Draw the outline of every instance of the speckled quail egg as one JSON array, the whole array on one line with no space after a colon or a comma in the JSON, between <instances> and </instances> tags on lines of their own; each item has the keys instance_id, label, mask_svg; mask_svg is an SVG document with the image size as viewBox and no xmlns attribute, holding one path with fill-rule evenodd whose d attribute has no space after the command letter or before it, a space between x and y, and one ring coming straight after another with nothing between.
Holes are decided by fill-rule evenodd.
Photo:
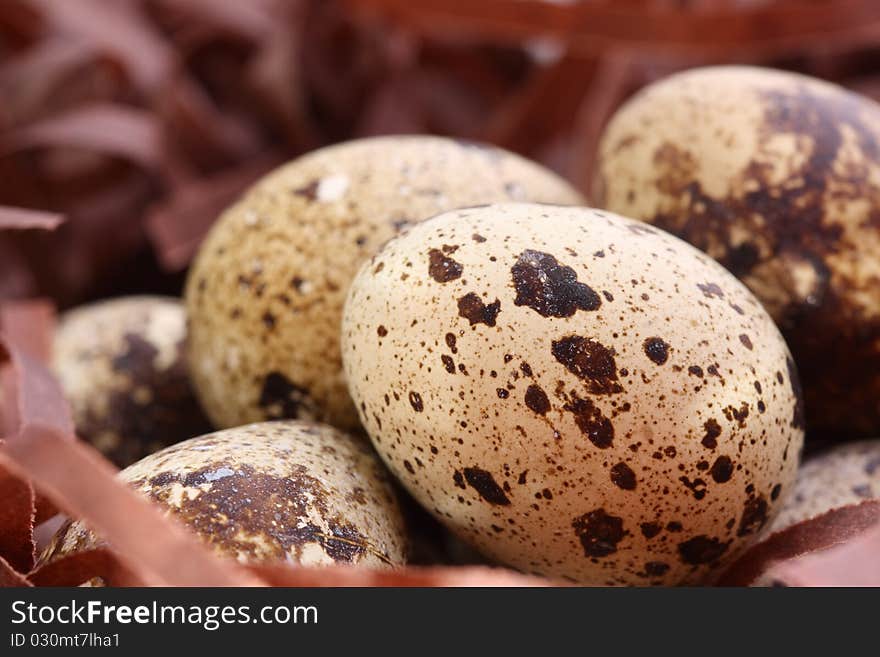
<instances>
[{"instance_id":1,"label":"speckled quail egg","mask_svg":"<svg viewBox=\"0 0 880 657\"><path fill-rule=\"evenodd\" d=\"M551 171L497 148L433 137L412 136L364 139L322 149L287 164L266 177L221 216L200 251L189 276L186 296L191 325L190 341L192 374L202 403L216 425L224 427L266 419L295 418L322 420L343 428L356 428L356 414L344 385L339 350L339 327L345 295L357 268L388 239L416 222L450 208L509 199L578 204L583 199Z\"/></svg>"},{"instance_id":2,"label":"speckled quail egg","mask_svg":"<svg viewBox=\"0 0 880 657\"><path fill-rule=\"evenodd\" d=\"M837 508L860 503L868 499L880 499L880 440L869 440L840 445L807 460L801 467L791 494L767 532L772 533Z\"/></svg>"},{"instance_id":3,"label":"speckled quail egg","mask_svg":"<svg viewBox=\"0 0 880 657\"><path fill-rule=\"evenodd\" d=\"M54 341L53 366L71 407L78 435L92 444L122 468L165 446L203 433L211 428L200 408L190 384L184 348L186 329L184 308L178 299L152 296L135 296L115 299L79 307L62 315Z\"/></svg>"},{"instance_id":4,"label":"speckled quail egg","mask_svg":"<svg viewBox=\"0 0 880 657\"><path fill-rule=\"evenodd\" d=\"M603 135L598 156L594 202L610 210L652 223L690 242L721 262L756 294L782 330L802 374L809 435L865 437L880 435L880 257L880 108L874 102L822 81L780 71L745 67L714 67L692 70L655 83L631 99L613 117Z\"/></svg>"},{"instance_id":5,"label":"speckled quail egg","mask_svg":"<svg viewBox=\"0 0 880 657\"><path fill-rule=\"evenodd\" d=\"M503 204L445 212L392 241L356 275L343 318L343 359L351 393L375 447L397 477L425 508L488 556L523 570L589 584L665 584L702 582L751 541L771 518L794 480L803 434L797 375L782 337L762 307L743 285L710 258L657 228L598 210L532 204Z\"/></svg>"},{"instance_id":6,"label":"speckled quail egg","mask_svg":"<svg viewBox=\"0 0 880 657\"><path fill-rule=\"evenodd\" d=\"M385 469L366 444L328 426L295 421L280 421L248 425L198 437L167 448L140 461L119 473L122 479L190 527L217 552L244 562L292 562L304 565L356 564L379 569L404 564L406 539L399 508ZM95 546L99 542L80 521L62 526L43 561Z\"/></svg>"}]
</instances>

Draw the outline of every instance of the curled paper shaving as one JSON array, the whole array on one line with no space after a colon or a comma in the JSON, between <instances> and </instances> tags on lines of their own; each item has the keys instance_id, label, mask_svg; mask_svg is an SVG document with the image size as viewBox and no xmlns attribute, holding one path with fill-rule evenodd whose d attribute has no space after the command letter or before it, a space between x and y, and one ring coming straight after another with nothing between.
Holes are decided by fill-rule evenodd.
<instances>
[{"instance_id":1,"label":"curled paper shaving","mask_svg":"<svg viewBox=\"0 0 880 657\"><path fill-rule=\"evenodd\" d=\"M772 535L748 550L732 565L720 579L718 584L724 586L738 586L749 585L759 579L785 579L787 573L794 573L791 582L800 585L821 585L821 580L802 576L809 568L796 566L798 557L814 554L821 565L829 555L825 555L824 551L855 539L880 523L880 500L869 500L859 504L838 508L794 525ZM874 553L869 555L855 552L850 555L856 557L845 564L846 578L840 581L841 585L861 583L868 586L874 577L875 586L879 581L877 565L880 560L880 543L875 530L873 539ZM778 566L778 574L774 577L775 566L779 563L786 563L785 567ZM790 565L795 571L788 570Z\"/></svg>"},{"instance_id":2,"label":"curled paper shaving","mask_svg":"<svg viewBox=\"0 0 880 657\"><path fill-rule=\"evenodd\" d=\"M28 579L14 568L0 555L0 587L28 587L32 585Z\"/></svg>"},{"instance_id":3,"label":"curled paper shaving","mask_svg":"<svg viewBox=\"0 0 880 657\"><path fill-rule=\"evenodd\" d=\"M162 155L159 127L151 114L132 108L108 104L97 104L70 110L62 115L46 119L22 128L6 140L3 150L7 153L17 149L56 146L78 148L129 159L146 169L155 169L162 164Z\"/></svg>"},{"instance_id":4,"label":"curled paper shaving","mask_svg":"<svg viewBox=\"0 0 880 657\"><path fill-rule=\"evenodd\" d=\"M203 237L218 215L228 206L252 183L282 161L279 157L268 156L256 160L230 171L182 185L167 202L153 208L149 216L146 228L155 246L161 262L169 270L183 269L194 255Z\"/></svg>"},{"instance_id":5,"label":"curled paper shaving","mask_svg":"<svg viewBox=\"0 0 880 657\"><path fill-rule=\"evenodd\" d=\"M24 300L7 301L0 304L0 330L12 344L36 360L45 363L50 361L56 320L54 303L47 299L28 299Z\"/></svg>"},{"instance_id":6,"label":"curled paper shaving","mask_svg":"<svg viewBox=\"0 0 880 657\"><path fill-rule=\"evenodd\" d=\"M20 208L0 206L0 230L24 230L31 229L52 230L58 227L64 220L63 216L56 213Z\"/></svg>"},{"instance_id":7,"label":"curled paper shaving","mask_svg":"<svg viewBox=\"0 0 880 657\"><path fill-rule=\"evenodd\" d=\"M842 37L851 40L858 37L866 43L877 36L880 23L880 7L872 0L821 0L809 3L757 3L753 6L737 6L732 2L701 10L685 11L667 3L575 2L560 3L543 0L483 0L477 3L466 0L349 0L349 6L380 11L418 30L454 34L467 30L482 36L516 42L524 39L551 35L561 39L574 49L591 52L617 46L674 50L683 53L716 53L739 49L769 53L802 48L806 40L826 44Z\"/></svg>"},{"instance_id":8,"label":"curled paper shaving","mask_svg":"<svg viewBox=\"0 0 880 657\"><path fill-rule=\"evenodd\" d=\"M776 582L792 586L843 586L880 587L880 521L875 520L873 528L847 542L821 553L809 554L794 560L777 564L768 571L768 577Z\"/></svg>"},{"instance_id":9,"label":"curled paper shaving","mask_svg":"<svg viewBox=\"0 0 880 657\"><path fill-rule=\"evenodd\" d=\"M250 569L272 586L354 587L522 587L548 586L549 582L539 578L523 575L499 568L479 567L410 567L392 571L375 571L345 566L337 566L326 568L310 568L258 566Z\"/></svg>"},{"instance_id":10,"label":"curled paper shaving","mask_svg":"<svg viewBox=\"0 0 880 657\"><path fill-rule=\"evenodd\" d=\"M148 582L125 567L117 556L107 548L97 548L63 556L37 568L28 575L29 582L35 586L78 586L91 580L98 579L107 586L143 586Z\"/></svg>"},{"instance_id":11,"label":"curled paper shaving","mask_svg":"<svg viewBox=\"0 0 880 657\"><path fill-rule=\"evenodd\" d=\"M50 362L56 320L54 303L45 299L0 302L0 332L8 341L30 357L42 363ZM17 480L16 486L25 486L31 499L27 505L7 504L4 509L8 522L0 520L0 543L4 541L4 527L27 527L29 546L33 543L32 531L34 527L55 514L54 506L42 496L34 496L29 484ZM19 411L17 405L16 378L11 364L0 365L0 390L8 393L0 396L0 436L15 433L19 425ZM20 531L10 530L11 533L21 537ZM0 547L0 555L6 553ZM17 501L23 501L23 497L18 497ZM8 472L3 476L12 477ZM7 499L1 494L0 499Z\"/></svg>"},{"instance_id":12,"label":"curled paper shaving","mask_svg":"<svg viewBox=\"0 0 880 657\"><path fill-rule=\"evenodd\" d=\"M29 572L34 566L36 555L36 547L33 536L36 502L33 488L24 480L19 478L7 469L0 466L0 529L0 554L9 566L20 572Z\"/></svg>"}]
</instances>

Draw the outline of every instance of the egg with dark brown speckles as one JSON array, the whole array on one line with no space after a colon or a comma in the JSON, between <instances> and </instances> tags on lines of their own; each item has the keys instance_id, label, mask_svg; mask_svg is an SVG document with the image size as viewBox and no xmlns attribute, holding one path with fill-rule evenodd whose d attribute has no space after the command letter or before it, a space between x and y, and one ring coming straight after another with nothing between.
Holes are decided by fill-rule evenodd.
<instances>
[{"instance_id":1,"label":"egg with dark brown speckles","mask_svg":"<svg viewBox=\"0 0 880 657\"><path fill-rule=\"evenodd\" d=\"M217 426L225 427L267 419L296 418L324 421L342 428L356 428L357 417L343 380L339 350L339 327L345 295L357 268L389 238L428 217L452 208L511 199L570 204L582 203L582 197L555 174L520 157L497 148L436 137L412 136L364 139L321 149L283 166L263 179L222 215L201 248L189 276L186 297L191 324L190 343L193 379L206 411Z\"/></svg>"},{"instance_id":2,"label":"egg with dark brown speckles","mask_svg":"<svg viewBox=\"0 0 880 657\"><path fill-rule=\"evenodd\" d=\"M185 353L186 322L183 306L178 299L153 296L135 296L120 298L79 307L63 314L53 344L53 367L70 404L78 436L89 442L121 468L163 447L201 434L211 429L197 401L190 383Z\"/></svg>"},{"instance_id":3,"label":"egg with dark brown speckles","mask_svg":"<svg viewBox=\"0 0 880 657\"><path fill-rule=\"evenodd\" d=\"M856 504L872 499L880 499L880 440L875 439L840 445L806 460L800 469L791 494L767 532L772 533L840 507Z\"/></svg>"},{"instance_id":4,"label":"egg with dark brown speckles","mask_svg":"<svg viewBox=\"0 0 880 657\"><path fill-rule=\"evenodd\" d=\"M292 420L248 425L198 437L164 449L123 470L119 476L146 497L165 508L169 514L185 523L218 553L249 563L298 563L304 565L354 564L377 569L402 565L405 560L406 538L399 506L385 469L366 444L330 427ZM94 547L98 542L82 523L74 522L62 527L43 559L48 562L62 555Z\"/></svg>"},{"instance_id":5,"label":"egg with dark brown speckles","mask_svg":"<svg viewBox=\"0 0 880 657\"><path fill-rule=\"evenodd\" d=\"M880 433L880 211L880 106L870 100L823 81L786 72L746 67L709 67L674 75L645 88L617 112L605 130L599 150L594 202L606 209L652 223L685 239L718 260L746 284L764 304L786 338L802 376L809 436L867 438Z\"/></svg>"},{"instance_id":6,"label":"egg with dark brown speckles","mask_svg":"<svg viewBox=\"0 0 880 657\"><path fill-rule=\"evenodd\" d=\"M535 204L503 204L444 213L394 239L356 275L344 310L342 347L346 376L361 419L381 457L415 498L451 529L493 559L524 570L588 585L703 583L748 544L774 516L794 480L803 434L797 375L782 337L761 305L741 283L703 253L656 228L606 212Z\"/></svg>"}]
</instances>

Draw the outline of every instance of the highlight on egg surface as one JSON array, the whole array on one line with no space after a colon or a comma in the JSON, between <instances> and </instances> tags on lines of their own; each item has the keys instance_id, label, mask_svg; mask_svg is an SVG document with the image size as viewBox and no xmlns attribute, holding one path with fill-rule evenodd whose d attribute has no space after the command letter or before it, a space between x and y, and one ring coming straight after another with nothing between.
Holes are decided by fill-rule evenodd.
<instances>
[{"instance_id":1,"label":"highlight on egg surface","mask_svg":"<svg viewBox=\"0 0 880 657\"><path fill-rule=\"evenodd\" d=\"M197 401L191 385L185 351L186 323L183 306L178 299L156 296L131 296L80 306L63 314L54 338L53 367L70 405L78 436L89 442L118 466L124 467L166 446L204 433L211 428Z\"/></svg>"},{"instance_id":2,"label":"highlight on egg surface","mask_svg":"<svg viewBox=\"0 0 880 657\"><path fill-rule=\"evenodd\" d=\"M784 334L802 376L809 434L832 439L867 438L880 434L880 225L880 106L866 98L820 80L769 69L733 66L693 69L650 84L621 107L611 119L602 136L597 159L593 201L601 207L657 225L705 251L743 281L762 302Z\"/></svg>"},{"instance_id":3,"label":"highlight on egg surface","mask_svg":"<svg viewBox=\"0 0 880 657\"><path fill-rule=\"evenodd\" d=\"M120 478L171 516L183 522L217 553L248 563L295 563L306 565L350 564L373 568L392 568L405 563L407 540L398 503L385 469L366 444L328 426L296 421L280 421L248 425L209 434L174 445L145 458L120 472ZM61 528L42 559L43 563L103 544L82 522L69 522Z\"/></svg>"},{"instance_id":4,"label":"highlight on egg surface","mask_svg":"<svg viewBox=\"0 0 880 657\"><path fill-rule=\"evenodd\" d=\"M559 177L543 167L495 147L429 136L407 136L364 139L324 148L304 156L270 173L219 218L200 250L190 272L185 296L190 322L190 363L197 392L210 418L220 428L267 419L295 418L325 421L343 428L356 428L358 419L343 380L339 347L339 324L346 292L357 268L391 237L430 216L455 207L514 199L569 204L582 203L582 197Z\"/></svg>"},{"instance_id":5,"label":"highlight on egg surface","mask_svg":"<svg viewBox=\"0 0 880 657\"><path fill-rule=\"evenodd\" d=\"M776 326L752 294L722 267L696 249L654 227L604 211L535 204L501 204L442 213L393 239L357 273L343 316L342 349L346 377L361 420L382 459L419 502L458 535L490 557L520 569L587 585L706 583L772 520L793 484L803 437L803 414L796 369Z\"/></svg>"}]
</instances>

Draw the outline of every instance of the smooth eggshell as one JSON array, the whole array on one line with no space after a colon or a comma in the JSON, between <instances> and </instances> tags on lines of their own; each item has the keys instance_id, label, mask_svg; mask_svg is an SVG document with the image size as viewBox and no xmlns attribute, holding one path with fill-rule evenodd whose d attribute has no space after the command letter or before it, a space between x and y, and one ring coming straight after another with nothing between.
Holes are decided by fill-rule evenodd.
<instances>
[{"instance_id":1,"label":"smooth eggshell","mask_svg":"<svg viewBox=\"0 0 880 657\"><path fill-rule=\"evenodd\" d=\"M343 382L339 349L339 327L346 291L358 267L388 239L418 221L451 208L509 199L578 204L583 198L560 178L536 164L496 148L434 137L411 136L365 139L325 148L293 161L268 175L222 215L198 253L189 277L186 297L191 323L191 363L195 384L208 414L217 426L226 427L259 420L292 417L325 421L343 428L356 428L356 415Z\"/></svg>"},{"instance_id":2,"label":"smooth eggshell","mask_svg":"<svg viewBox=\"0 0 880 657\"><path fill-rule=\"evenodd\" d=\"M382 568L404 564L406 540L401 514L387 474L379 461L364 443L327 426L291 421L247 425L191 439L147 457L122 471L119 476L148 498L166 508L168 513L183 521L219 553L247 562L289 562L311 565L342 563ZM95 546L99 542L81 522L73 522L61 528L43 561Z\"/></svg>"},{"instance_id":3,"label":"smooth eggshell","mask_svg":"<svg viewBox=\"0 0 880 657\"><path fill-rule=\"evenodd\" d=\"M661 80L640 92L614 115L602 136L598 159L594 202L610 210L652 223L681 237L720 261L755 293L779 325L793 353L803 381L810 435L868 437L880 434L880 213L880 108L874 102L825 82L786 72L746 67L714 67L693 70Z\"/></svg>"},{"instance_id":4,"label":"smooth eggshell","mask_svg":"<svg viewBox=\"0 0 880 657\"><path fill-rule=\"evenodd\" d=\"M792 492L767 532L772 533L840 507L860 503L866 500L880 498L880 440L874 439L841 445L809 459L801 466Z\"/></svg>"},{"instance_id":5,"label":"smooth eggshell","mask_svg":"<svg viewBox=\"0 0 880 657\"><path fill-rule=\"evenodd\" d=\"M202 434L211 428L200 408L190 383L185 353L186 322L183 306L178 299L153 296L135 296L120 298L79 307L62 315L54 341L53 366L71 407L78 435L92 444L122 468L170 444Z\"/></svg>"},{"instance_id":6,"label":"smooth eggshell","mask_svg":"<svg viewBox=\"0 0 880 657\"><path fill-rule=\"evenodd\" d=\"M701 252L653 227L601 211L532 204L503 204L450 212L423 223L391 242L360 271L350 291L343 322L343 354L346 375L363 423L383 459L416 499L457 533L491 557L520 569L588 584L664 584L701 582L752 540L774 513L794 478L803 435L796 374L783 339L759 303L735 278Z\"/></svg>"}]
</instances>

